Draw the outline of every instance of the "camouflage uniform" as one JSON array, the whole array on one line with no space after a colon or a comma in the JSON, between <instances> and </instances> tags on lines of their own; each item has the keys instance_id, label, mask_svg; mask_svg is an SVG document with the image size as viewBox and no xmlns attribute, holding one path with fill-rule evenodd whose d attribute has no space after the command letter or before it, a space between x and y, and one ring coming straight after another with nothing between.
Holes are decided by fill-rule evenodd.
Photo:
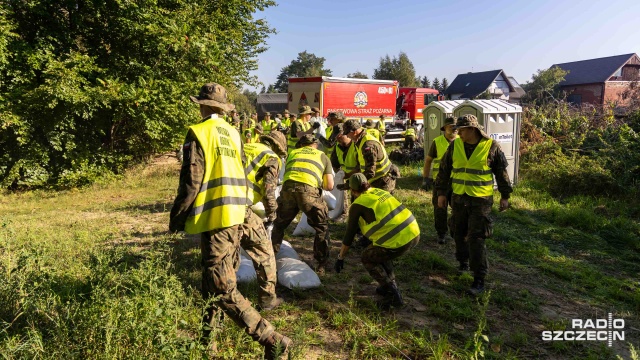
<instances>
[{"instance_id":1,"label":"camouflage uniform","mask_svg":"<svg viewBox=\"0 0 640 360\"><path fill-rule=\"evenodd\" d=\"M277 299L275 289L277 280L275 256L271 242L263 223L262 219L255 214L251 209L247 208L245 216L245 222L241 226L242 233L241 235L240 246L244 249L251 259L255 268L259 287L259 303L262 308L269 307Z\"/></svg>"}]
</instances>

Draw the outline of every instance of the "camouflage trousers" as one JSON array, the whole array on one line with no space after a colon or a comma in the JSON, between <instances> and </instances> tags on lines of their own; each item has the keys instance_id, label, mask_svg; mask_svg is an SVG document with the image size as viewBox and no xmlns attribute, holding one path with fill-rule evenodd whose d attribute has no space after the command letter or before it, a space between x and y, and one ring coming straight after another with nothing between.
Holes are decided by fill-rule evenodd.
<instances>
[{"instance_id":1,"label":"camouflage trousers","mask_svg":"<svg viewBox=\"0 0 640 360\"><path fill-rule=\"evenodd\" d=\"M491 209L493 201L492 199L487 200L482 198L476 198L465 195L462 196L454 194L452 197L452 202L454 229L454 237L456 245L456 259L461 263L469 263L470 268L474 273L474 277L484 278L488 271L488 264L485 240L492 235L492 228Z\"/></svg>"},{"instance_id":2,"label":"camouflage trousers","mask_svg":"<svg viewBox=\"0 0 640 360\"><path fill-rule=\"evenodd\" d=\"M406 136L408 137L405 137L404 145L404 149L408 149L410 150L414 149L416 140L415 137L410 136Z\"/></svg>"},{"instance_id":3,"label":"camouflage trousers","mask_svg":"<svg viewBox=\"0 0 640 360\"><path fill-rule=\"evenodd\" d=\"M245 222L241 226L241 236L240 245L245 251L253 263L257 277L257 282L259 286L259 304L263 307L269 306L276 298L276 283L277 279L276 270L276 263L271 242L263 223L262 219L255 214L249 207L245 215Z\"/></svg>"},{"instance_id":4,"label":"camouflage trousers","mask_svg":"<svg viewBox=\"0 0 640 360\"><path fill-rule=\"evenodd\" d=\"M278 253L284 237L284 231L298 214L301 210L306 215L309 226L315 230L314 245L313 249L314 253L314 258L321 264L325 264L329 258L328 210L326 204L322 198L322 193L320 189L304 184L293 181L286 181L282 189L280 196L277 200L277 217L274 223L274 228L272 232L272 243L275 255Z\"/></svg>"},{"instance_id":5,"label":"camouflage trousers","mask_svg":"<svg viewBox=\"0 0 640 360\"><path fill-rule=\"evenodd\" d=\"M239 326L245 329L246 333L261 344L267 344L269 337L274 333L274 327L255 310L247 299L237 290L236 273L239 266L240 232L240 225L235 225L227 228L213 230L201 234L202 272L202 298L208 300L213 296L217 297L213 304L208 306L203 317L204 329L204 336L208 336L217 318L217 309L221 310Z\"/></svg>"},{"instance_id":6,"label":"camouflage trousers","mask_svg":"<svg viewBox=\"0 0 640 360\"><path fill-rule=\"evenodd\" d=\"M393 271L393 266L392 261L405 253L415 246L419 241L419 236L408 243L398 248L394 249L384 248L379 246L369 245L363 252L361 256L361 260L364 266L372 277L382 286L388 285L395 281L395 275Z\"/></svg>"},{"instance_id":7,"label":"camouflage trousers","mask_svg":"<svg viewBox=\"0 0 640 360\"><path fill-rule=\"evenodd\" d=\"M445 236L448 230L449 230L453 238L454 223L453 216L452 216L447 219L448 212L448 208L451 204L451 200L452 192L447 193L447 207L443 208L438 207L438 195L436 190L434 187L432 197L432 204L434 207L434 226L439 237Z\"/></svg>"},{"instance_id":8,"label":"camouflage trousers","mask_svg":"<svg viewBox=\"0 0 640 360\"><path fill-rule=\"evenodd\" d=\"M392 194L393 194L396 185L396 181L395 177L390 174L388 174L384 176L371 182L370 183L371 187L378 188L386 191Z\"/></svg>"}]
</instances>

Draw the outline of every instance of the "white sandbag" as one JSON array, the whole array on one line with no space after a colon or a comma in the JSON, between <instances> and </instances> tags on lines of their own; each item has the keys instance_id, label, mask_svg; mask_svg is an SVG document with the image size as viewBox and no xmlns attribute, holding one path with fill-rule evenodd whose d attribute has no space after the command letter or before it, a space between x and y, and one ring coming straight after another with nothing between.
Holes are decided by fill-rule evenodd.
<instances>
[{"instance_id":1,"label":"white sandbag","mask_svg":"<svg viewBox=\"0 0 640 360\"><path fill-rule=\"evenodd\" d=\"M298 254L297 253L292 247L290 243L286 241L283 241L281 245L280 249L278 253L275 257L277 261L278 260L284 258L289 258L298 260L300 259Z\"/></svg>"},{"instance_id":2,"label":"white sandbag","mask_svg":"<svg viewBox=\"0 0 640 360\"><path fill-rule=\"evenodd\" d=\"M295 236L308 236L315 235L315 230L311 227L308 225L307 218L306 214L303 213L298 224L294 230L292 235Z\"/></svg>"},{"instance_id":3,"label":"white sandbag","mask_svg":"<svg viewBox=\"0 0 640 360\"><path fill-rule=\"evenodd\" d=\"M328 215L330 219L336 219L342 215L344 211L344 196L347 196L348 191L339 190L334 185L334 189L331 192L335 199L335 205L332 210L329 211ZM335 174L334 179L334 184L342 184L344 181L345 172L342 169Z\"/></svg>"},{"instance_id":4,"label":"white sandbag","mask_svg":"<svg viewBox=\"0 0 640 360\"><path fill-rule=\"evenodd\" d=\"M325 190L323 190L323 196L322 194L323 199L327 205L329 211L333 210L336 206L336 199L333 193Z\"/></svg>"},{"instance_id":5,"label":"white sandbag","mask_svg":"<svg viewBox=\"0 0 640 360\"><path fill-rule=\"evenodd\" d=\"M263 219L265 218L266 214L264 205L261 200L260 202L257 203L251 206L251 210L259 217Z\"/></svg>"},{"instance_id":6,"label":"white sandbag","mask_svg":"<svg viewBox=\"0 0 640 360\"><path fill-rule=\"evenodd\" d=\"M236 272L237 282L243 283L248 282L255 281L257 278L255 268L253 267L253 263L251 259L247 256L244 255L247 253L242 250L240 257L241 262L238 271Z\"/></svg>"},{"instance_id":7,"label":"white sandbag","mask_svg":"<svg viewBox=\"0 0 640 360\"><path fill-rule=\"evenodd\" d=\"M290 289L297 288L305 289L314 288L321 286L320 280L317 274L305 263L299 260L288 258L284 258L276 261L278 283Z\"/></svg>"}]
</instances>

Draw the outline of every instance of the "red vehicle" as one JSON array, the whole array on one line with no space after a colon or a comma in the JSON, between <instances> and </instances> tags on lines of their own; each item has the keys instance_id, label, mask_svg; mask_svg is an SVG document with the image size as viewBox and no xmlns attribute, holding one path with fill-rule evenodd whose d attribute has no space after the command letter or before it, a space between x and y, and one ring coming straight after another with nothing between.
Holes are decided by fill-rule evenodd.
<instances>
[{"instance_id":1,"label":"red vehicle","mask_svg":"<svg viewBox=\"0 0 640 360\"><path fill-rule=\"evenodd\" d=\"M404 100L401 113L399 113L397 117L414 120L418 123L422 123L423 117L422 110L432 101L444 100L439 94L438 90L429 88L409 88L403 87L399 89L399 98L404 95Z\"/></svg>"},{"instance_id":2,"label":"red vehicle","mask_svg":"<svg viewBox=\"0 0 640 360\"><path fill-rule=\"evenodd\" d=\"M367 119L377 120L382 113L390 120L396 113L396 101L398 89L398 81L382 80L327 77L323 77L289 78L288 95L288 110L293 113L298 113L299 107L306 105L320 108L322 118L326 117L329 112L342 111L347 118L357 118L363 121Z\"/></svg>"}]
</instances>

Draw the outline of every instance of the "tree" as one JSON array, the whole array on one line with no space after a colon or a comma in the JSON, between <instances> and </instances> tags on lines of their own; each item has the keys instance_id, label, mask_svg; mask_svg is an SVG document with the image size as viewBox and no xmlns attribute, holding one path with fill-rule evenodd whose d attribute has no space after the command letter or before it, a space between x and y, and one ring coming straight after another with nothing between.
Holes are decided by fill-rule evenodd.
<instances>
[{"instance_id":1,"label":"tree","mask_svg":"<svg viewBox=\"0 0 640 360\"><path fill-rule=\"evenodd\" d=\"M432 88L438 90L439 92L441 88L441 84L440 81L437 77L433 79Z\"/></svg>"},{"instance_id":2,"label":"tree","mask_svg":"<svg viewBox=\"0 0 640 360\"><path fill-rule=\"evenodd\" d=\"M369 77L365 74L359 71L355 71L357 72L347 74L346 78L353 78L364 79L368 79Z\"/></svg>"},{"instance_id":3,"label":"tree","mask_svg":"<svg viewBox=\"0 0 640 360\"><path fill-rule=\"evenodd\" d=\"M405 52L400 52L399 57L390 58L388 54L384 57L380 58L379 66L374 70L373 79L396 80L404 87L417 87L418 83L416 80L415 68Z\"/></svg>"},{"instance_id":4,"label":"tree","mask_svg":"<svg viewBox=\"0 0 640 360\"><path fill-rule=\"evenodd\" d=\"M229 98L236 107L237 113L243 113L247 114L256 112L257 93L255 91L251 91L245 88L242 92L236 93L235 92L228 94Z\"/></svg>"},{"instance_id":5,"label":"tree","mask_svg":"<svg viewBox=\"0 0 640 360\"><path fill-rule=\"evenodd\" d=\"M441 86L441 88L440 92L443 93L444 93L447 88L448 88L449 84L447 78L443 78Z\"/></svg>"},{"instance_id":6,"label":"tree","mask_svg":"<svg viewBox=\"0 0 640 360\"><path fill-rule=\"evenodd\" d=\"M253 14L275 4L273 0L179 0L152 2L116 1L88 0L82 1L25 0L0 2L0 133L0 186L13 188L48 184L72 186L90 182L103 174L118 173L132 161L143 159L152 154L174 148L185 134L185 127L200 120L197 109L187 96L196 94L203 83L214 81L231 89L242 83L255 84L256 80L249 72L257 68L257 55L265 51L264 41L273 31L263 19L254 19Z\"/></svg>"},{"instance_id":7,"label":"tree","mask_svg":"<svg viewBox=\"0 0 640 360\"><path fill-rule=\"evenodd\" d=\"M568 72L556 66L545 70L538 70L536 74L532 75L532 80L522 86L526 93L521 100L525 103L543 104L550 100L557 99L560 95L558 84L563 81Z\"/></svg>"},{"instance_id":8,"label":"tree","mask_svg":"<svg viewBox=\"0 0 640 360\"><path fill-rule=\"evenodd\" d=\"M284 93L288 92L288 77L306 77L331 76L332 74L331 70L324 68L325 58L316 56L315 54L309 53L306 50L299 53L296 59L292 60L290 64L282 68L280 73L274 86L275 92Z\"/></svg>"},{"instance_id":9,"label":"tree","mask_svg":"<svg viewBox=\"0 0 640 360\"><path fill-rule=\"evenodd\" d=\"M420 85L423 88L430 88L431 86L431 82L427 76L423 76L421 80Z\"/></svg>"}]
</instances>

